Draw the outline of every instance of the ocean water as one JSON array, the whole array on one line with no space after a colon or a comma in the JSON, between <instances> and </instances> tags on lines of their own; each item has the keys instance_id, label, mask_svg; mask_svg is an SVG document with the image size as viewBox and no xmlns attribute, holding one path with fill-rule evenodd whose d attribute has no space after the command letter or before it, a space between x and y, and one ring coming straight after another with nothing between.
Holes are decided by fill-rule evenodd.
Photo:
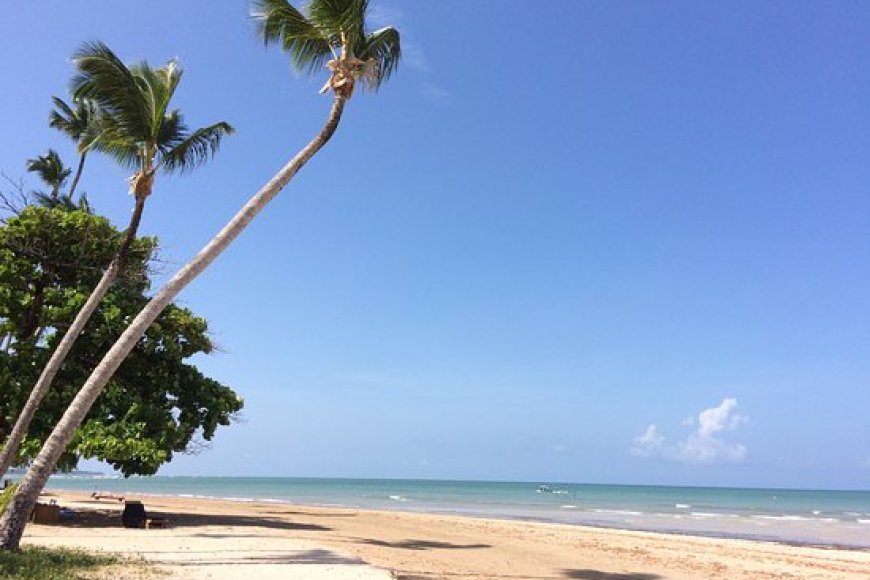
<instances>
[{"instance_id":1,"label":"ocean water","mask_svg":"<svg viewBox=\"0 0 870 580\"><path fill-rule=\"evenodd\" d=\"M639 530L765 540L794 543L862 548L870 548L870 492L769 489L745 489L582 484L404 480L294 478L204 477L136 477L128 479L109 477L57 476L50 479L48 488L58 490L101 491L127 494L230 499L240 501L267 501L301 505L334 506L454 514Z\"/></svg>"}]
</instances>

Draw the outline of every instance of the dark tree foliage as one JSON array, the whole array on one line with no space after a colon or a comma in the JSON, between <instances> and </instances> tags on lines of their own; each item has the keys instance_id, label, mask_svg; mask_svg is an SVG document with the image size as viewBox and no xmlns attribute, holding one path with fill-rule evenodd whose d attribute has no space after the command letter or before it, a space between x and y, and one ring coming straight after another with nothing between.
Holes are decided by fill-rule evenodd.
<instances>
[{"instance_id":1,"label":"dark tree foliage","mask_svg":"<svg viewBox=\"0 0 870 580\"><path fill-rule=\"evenodd\" d=\"M206 321L185 308L171 305L148 330L91 410L64 457L61 468L72 469L81 457L104 460L126 475L152 474L176 453L194 450L203 440L210 441L219 425L228 425L243 403L233 390L204 375L186 360L199 353L209 353L214 347L208 336ZM0 441L4 440L53 349L111 260L122 236L106 219L83 210L29 206L0 226ZM34 456L91 371L146 302L149 286L147 267L157 244L155 238L138 238L123 272L81 335L34 420L19 457L23 463Z\"/></svg>"}]
</instances>

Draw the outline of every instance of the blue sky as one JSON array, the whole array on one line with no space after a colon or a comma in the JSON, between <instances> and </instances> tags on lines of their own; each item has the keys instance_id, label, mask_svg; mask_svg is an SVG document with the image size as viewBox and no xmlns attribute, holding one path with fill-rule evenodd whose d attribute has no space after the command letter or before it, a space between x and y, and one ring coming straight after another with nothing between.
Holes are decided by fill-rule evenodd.
<instances>
[{"instance_id":1,"label":"blue sky","mask_svg":"<svg viewBox=\"0 0 870 580\"><path fill-rule=\"evenodd\" d=\"M422 2L374 1L373 24L394 23L404 34L405 59L396 77L376 95L360 94L350 103L338 134L221 259L182 295L182 302L207 319L222 352L196 361L207 373L235 388L247 401L243 423L220 432L208 453L176 459L163 474L458 478L550 481L870 488L870 232L870 45L866 44L870 7L864 2L607 2L490 0ZM68 58L82 41L101 39L127 61L146 59L155 66L177 55L186 71L176 102L194 126L225 119L238 129L213 163L186 177L158 178L141 230L160 236L166 275L187 260L323 124L330 100L316 93L326 77L298 78L284 55L257 42L245 2L157 1L142 4L54 1L0 5L3 137L0 141L0 169L14 178L25 176L24 161L54 146L72 163L73 147L45 125L52 94L62 95L73 70ZM131 208L124 171L95 156L81 184L98 210L124 224Z\"/></svg>"}]
</instances>

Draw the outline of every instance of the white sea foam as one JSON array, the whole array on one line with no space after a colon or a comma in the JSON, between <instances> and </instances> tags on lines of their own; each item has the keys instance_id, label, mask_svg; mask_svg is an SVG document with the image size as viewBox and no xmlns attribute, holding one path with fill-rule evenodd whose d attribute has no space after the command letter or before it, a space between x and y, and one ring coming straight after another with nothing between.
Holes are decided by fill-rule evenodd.
<instances>
[{"instance_id":1,"label":"white sea foam","mask_svg":"<svg viewBox=\"0 0 870 580\"><path fill-rule=\"evenodd\" d=\"M689 504L676 503L675 505L674 503L674 507L678 509L687 509L693 507Z\"/></svg>"},{"instance_id":2,"label":"white sea foam","mask_svg":"<svg viewBox=\"0 0 870 580\"><path fill-rule=\"evenodd\" d=\"M578 506L570 504L560 505L560 509L578 509Z\"/></svg>"},{"instance_id":3,"label":"white sea foam","mask_svg":"<svg viewBox=\"0 0 870 580\"><path fill-rule=\"evenodd\" d=\"M778 521L810 521L817 520L817 518L811 518L793 515L771 516L773 515L753 515L752 518L758 519Z\"/></svg>"},{"instance_id":4,"label":"white sea foam","mask_svg":"<svg viewBox=\"0 0 870 580\"><path fill-rule=\"evenodd\" d=\"M857 522L863 524L870 524L870 519L863 519L859 518L858 520L857 518Z\"/></svg>"},{"instance_id":5,"label":"white sea foam","mask_svg":"<svg viewBox=\"0 0 870 580\"><path fill-rule=\"evenodd\" d=\"M642 512L637 511L625 510L601 509L593 509L594 512L599 513L603 513L625 515L642 515Z\"/></svg>"},{"instance_id":6,"label":"white sea foam","mask_svg":"<svg viewBox=\"0 0 870 580\"><path fill-rule=\"evenodd\" d=\"M410 500L400 495L391 495L388 498L394 501L403 502L411 501Z\"/></svg>"},{"instance_id":7,"label":"white sea foam","mask_svg":"<svg viewBox=\"0 0 870 580\"><path fill-rule=\"evenodd\" d=\"M735 518L740 516L735 514L731 514L712 512L691 512L690 515L696 518Z\"/></svg>"}]
</instances>

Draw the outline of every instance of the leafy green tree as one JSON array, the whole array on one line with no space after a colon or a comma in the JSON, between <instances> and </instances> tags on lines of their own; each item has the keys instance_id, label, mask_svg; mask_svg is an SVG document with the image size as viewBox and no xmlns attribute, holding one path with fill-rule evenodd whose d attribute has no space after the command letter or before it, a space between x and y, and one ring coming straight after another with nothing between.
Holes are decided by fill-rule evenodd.
<instances>
[{"instance_id":1,"label":"leafy green tree","mask_svg":"<svg viewBox=\"0 0 870 580\"><path fill-rule=\"evenodd\" d=\"M227 425L243 403L231 389L206 376L185 361L196 354L210 352L213 346L207 335L207 322L186 309L171 304L140 340L89 413L57 465L63 469L72 469L80 458L101 458L126 475L155 473L158 467L203 439L210 441L219 425ZM30 386L101 275L103 264L112 259L122 235L105 218L81 211L31 206L7 220L0 233L0 438L8 433L28 397ZM105 352L123 331L127 321L145 305L148 287L147 264L157 242L152 238L139 238L133 243L123 271L98 308L69 355L48 396L44 400L19 451L18 463L33 459L74 396L77 388L97 363L95 353Z\"/></svg>"},{"instance_id":2,"label":"leafy green tree","mask_svg":"<svg viewBox=\"0 0 870 580\"><path fill-rule=\"evenodd\" d=\"M331 73L324 89L333 93L332 106L325 125L317 135L247 202L222 230L163 286L140 312L95 368L55 428L23 479L9 507L0 519L0 549L17 549L29 514L46 482L89 410L141 337L181 290L200 274L247 226L253 219L287 184L298 171L328 142L337 128L346 104L351 97L358 82L374 90L395 71L400 57L400 40L398 31L388 27L369 33L365 21L369 3L365 0L310 0L304 14L284 0L255 0L253 14L260 26L260 35L267 44L278 44L286 50L298 70L311 73L324 62Z\"/></svg>"},{"instance_id":3,"label":"leafy green tree","mask_svg":"<svg viewBox=\"0 0 870 580\"><path fill-rule=\"evenodd\" d=\"M86 158L94 143L100 135L100 120L98 107L92 100L84 98L75 99L72 107L57 96L53 97L54 108L49 115L49 126L62 132L75 142L79 157L79 162L69 190L66 195L68 199L72 199L82 174Z\"/></svg>"},{"instance_id":4,"label":"leafy green tree","mask_svg":"<svg viewBox=\"0 0 870 580\"><path fill-rule=\"evenodd\" d=\"M5 473L15 456L36 411L67 356L101 301L115 281L138 230L145 203L152 192L155 175L159 169L167 173L192 169L208 160L217 150L223 137L233 132L233 128L224 121L196 130L190 130L178 109L170 109L170 103L182 77L182 70L174 60L159 68L153 68L143 61L129 68L103 43L91 43L83 46L73 57L78 71L72 82L74 98L98 108L99 131L95 136L87 136L87 148L103 152L134 172L129 182L134 199L134 207L129 224L113 258L108 261L102 276L45 365L0 454L0 478Z\"/></svg>"}]
</instances>

